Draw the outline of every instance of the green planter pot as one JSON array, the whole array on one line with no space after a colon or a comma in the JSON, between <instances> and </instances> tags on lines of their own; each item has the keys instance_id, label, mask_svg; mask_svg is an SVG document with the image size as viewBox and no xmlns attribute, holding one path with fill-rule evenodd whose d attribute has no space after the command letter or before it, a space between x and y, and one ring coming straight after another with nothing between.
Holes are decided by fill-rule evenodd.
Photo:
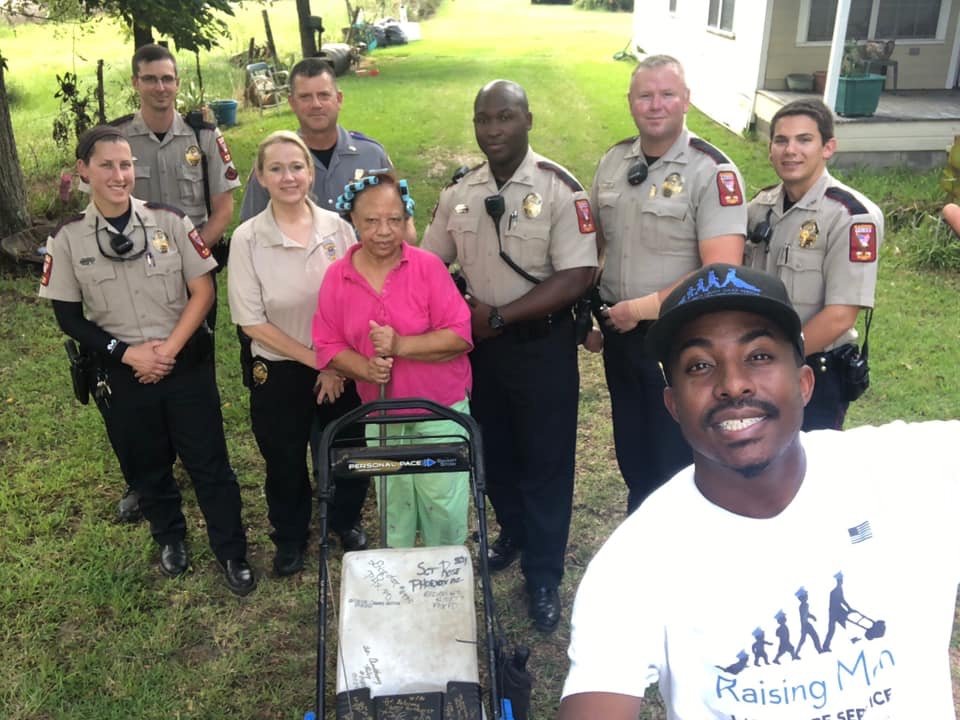
<instances>
[{"instance_id":1,"label":"green planter pot","mask_svg":"<svg viewBox=\"0 0 960 720\"><path fill-rule=\"evenodd\" d=\"M883 90L886 78L882 75L874 74L870 74L862 76L840 76L838 80L838 87L836 101L834 110L840 115L846 117L869 116L874 114L878 106L880 96Z\"/></svg>"}]
</instances>

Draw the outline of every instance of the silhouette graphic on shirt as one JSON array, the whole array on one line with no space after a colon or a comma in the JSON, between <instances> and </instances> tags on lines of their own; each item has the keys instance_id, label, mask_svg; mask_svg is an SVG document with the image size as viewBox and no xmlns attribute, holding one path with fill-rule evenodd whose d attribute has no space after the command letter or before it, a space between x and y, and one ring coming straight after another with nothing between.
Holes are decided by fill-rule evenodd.
<instances>
[{"instance_id":1,"label":"silhouette graphic on shirt","mask_svg":"<svg viewBox=\"0 0 960 720\"><path fill-rule=\"evenodd\" d=\"M818 619L810 612L808 598L808 594L804 587L800 587L795 594L799 601L799 612L801 631L801 635L796 647L796 655L799 659L799 654L807 637L809 636L818 654L823 652L818 635L810 621L815 621Z\"/></svg>"},{"instance_id":2,"label":"silhouette graphic on shirt","mask_svg":"<svg viewBox=\"0 0 960 720\"><path fill-rule=\"evenodd\" d=\"M800 635L796 647L791 641L791 629L787 621L787 615L782 608L775 615L777 626L775 632L778 642L774 643L765 639L770 627L757 626L751 633L753 638L750 648L753 658L752 667L770 666L767 647L777 644L777 651L772 663L779 665L782 657L799 661L802 648L807 646L807 638L816 652L822 654L830 651L831 644L837 625L846 630L846 643L855 644L863 640L868 641L883 637L886 631L885 621L881 619L874 620L849 605L844 596L843 572L838 572L834 575L835 585L829 594L826 638L822 643L814 623L819 624L818 619L811 611L809 594L805 586L800 586L794 594L798 602L799 631ZM750 655L742 647L737 654L738 661L728 666L714 665L717 669L730 674L738 674L745 670L749 664ZM856 629L863 630L862 636Z\"/></svg>"},{"instance_id":3,"label":"silhouette graphic on shirt","mask_svg":"<svg viewBox=\"0 0 960 720\"><path fill-rule=\"evenodd\" d=\"M720 665L714 666L727 673L736 675L746 667L749 657L747 653L742 649L737 656L739 660L735 663L726 667L718 666Z\"/></svg>"},{"instance_id":4,"label":"silhouette graphic on shirt","mask_svg":"<svg viewBox=\"0 0 960 720\"><path fill-rule=\"evenodd\" d=\"M829 596L828 631L822 647L822 652L829 652L832 639L837 625L846 629L846 621L851 609L845 599L843 592L843 572L837 572L835 576L836 584Z\"/></svg>"},{"instance_id":5,"label":"silhouette graphic on shirt","mask_svg":"<svg viewBox=\"0 0 960 720\"><path fill-rule=\"evenodd\" d=\"M778 624L776 635L779 641L778 651L773 661L774 664L780 664L780 657L787 653L794 660L799 659L790 640L789 629L786 623L786 616L781 609L775 616Z\"/></svg>"},{"instance_id":6,"label":"silhouette graphic on shirt","mask_svg":"<svg viewBox=\"0 0 960 720\"><path fill-rule=\"evenodd\" d=\"M754 665L759 666L761 658L766 665L770 664L768 659L765 646L772 646L773 643L765 640L765 634L762 628L758 627L753 632L753 636L756 640L751 647L754 657Z\"/></svg>"}]
</instances>

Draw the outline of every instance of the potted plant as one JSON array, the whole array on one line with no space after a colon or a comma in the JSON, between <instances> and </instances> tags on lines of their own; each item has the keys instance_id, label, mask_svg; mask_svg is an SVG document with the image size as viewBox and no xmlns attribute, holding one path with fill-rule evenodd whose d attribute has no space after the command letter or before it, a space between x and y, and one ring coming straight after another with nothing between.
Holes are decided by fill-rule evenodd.
<instances>
[{"instance_id":1,"label":"potted plant","mask_svg":"<svg viewBox=\"0 0 960 720\"><path fill-rule=\"evenodd\" d=\"M845 48L838 85L835 110L841 116L852 117L873 115L878 107L880 95L884 89L885 75L867 73L868 63L864 58L859 45L855 42L849 42Z\"/></svg>"}]
</instances>

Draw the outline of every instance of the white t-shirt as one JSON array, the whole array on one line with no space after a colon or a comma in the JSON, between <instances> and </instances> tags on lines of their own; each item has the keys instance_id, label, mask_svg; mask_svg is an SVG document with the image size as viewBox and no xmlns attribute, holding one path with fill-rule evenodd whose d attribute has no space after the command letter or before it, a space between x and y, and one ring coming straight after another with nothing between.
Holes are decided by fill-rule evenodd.
<instances>
[{"instance_id":1,"label":"white t-shirt","mask_svg":"<svg viewBox=\"0 0 960 720\"><path fill-rule=\"evenodd\" d=\"M862 427L844 432L820 431L801 435L807 459L806 478L792 503L774 519L753 519L733 514L705 500L694 484L692 466L677 474L622 524L593 559L580 585L573 611L569 674L562 695L602 691L641 697L648 686L657 681L671 720L781 720L843 720L883 718L938 720L955 719L948 652L960 569L960 462L960 421Z\"/></svg>"}]
</instances>

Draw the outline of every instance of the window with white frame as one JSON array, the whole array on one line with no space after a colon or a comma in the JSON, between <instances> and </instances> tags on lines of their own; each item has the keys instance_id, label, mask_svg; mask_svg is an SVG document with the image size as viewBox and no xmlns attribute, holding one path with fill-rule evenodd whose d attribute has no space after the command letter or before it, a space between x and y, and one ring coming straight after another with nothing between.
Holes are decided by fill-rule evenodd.
<instances>
[{"instance_id":1,"label":"window with white frame","mask_svg":"<svg viewBox=\"0 0 960 720\"><path fill-rule=\"evenodd\" d=\"M712 28L728 32L733 32L733 20L735 4L735 0L710 0L709 5L707 26Z\"/></svg>"},{"instance_id":2,"label":"window with white frame","mask_svg":"<svg viewBox=\"0 0 960 720\"><path fill-rule=\"evenodd\" d=\"M837 7L837 0L810 0L810 5L807 38L808 42L825 41L829 42L832 38ZM851 0L847 30L847 39L866 39L868 35L872 5L873 0Z\"/></svg>"},{"instance_id":3,"label":"window with white frame","mask_svg":"<svg viewBox=\"0 0 960 720\"><path fill-rule=\"evenodd\" d=\"M861 40L870 38L889 39L937 39L943 37L943 3L950 0L851 0L847 31L847 39ZM829 42L832 37L838 0L805 0L801 5L801 12L806 11L806 29L805 42Z\"/></svg>"},{"instance_id":4,"label":"window with white frame","mask_svg":"<svg viewBox=\"0 0 960 720\"><path fill-rule=\"evenodd\" d=\"M881 0L877 16L875 37L886 38L936 38L941 0L902 0L895 2L888 0Z\"/></svg>"}]
</instances>

